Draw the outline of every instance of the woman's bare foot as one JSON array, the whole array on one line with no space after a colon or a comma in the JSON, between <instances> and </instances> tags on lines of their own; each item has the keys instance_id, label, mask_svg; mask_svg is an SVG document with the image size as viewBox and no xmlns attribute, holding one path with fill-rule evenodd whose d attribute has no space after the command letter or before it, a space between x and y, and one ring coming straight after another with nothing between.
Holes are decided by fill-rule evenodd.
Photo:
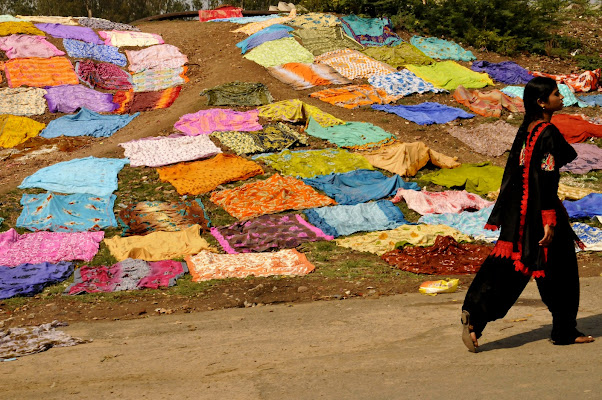
<instances>
[{"instance_id":1,"label":"woman's bare foot","mask_svg":"<svg viewBox=\"0 0 602 400\"><path fill-rule=\"evenodd\" d=\"M575 339L575 344L579 344L588 343L594 342L596 340L591 336L580 336Z\"/></svg>"}]
</instances>

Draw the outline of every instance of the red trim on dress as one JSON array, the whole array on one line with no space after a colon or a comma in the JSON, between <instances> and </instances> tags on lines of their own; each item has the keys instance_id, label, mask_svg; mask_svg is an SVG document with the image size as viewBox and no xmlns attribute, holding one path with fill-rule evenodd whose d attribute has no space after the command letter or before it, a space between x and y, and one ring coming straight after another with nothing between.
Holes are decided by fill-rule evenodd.
<instances>
[{"instance_id":1,"label":"red trim on dress","mask_svg":"<svg viewBox=\"0 0 602 400\"><path fill-rule=\"evenodd\" d=\"M556 227L556 212L553 208L552 210L542 210L542 221L544 226L548 225L552 227Z\"/></svg>"},{"instance_id":2,"label":"red trim on dress","mask_svg":"<svg viewBox=\"0 0 602 400\"><path fill-rule=\"evenodd\" d=\"M484 227L484 229L488 230L495 231L499 229L499 226L487 223Z\"/></svg>"},{"instance_id":3,"label":"red trim on dress","mask_svg":"<svg viewBox=\"0 0 602 400\"><path fill-rule=\"evenodd\" d=\"M490 256L492 256L504 258L512 258L513 246L512 242L498 240L491 253L490 252Z\"/></svg>"}]
</instances>

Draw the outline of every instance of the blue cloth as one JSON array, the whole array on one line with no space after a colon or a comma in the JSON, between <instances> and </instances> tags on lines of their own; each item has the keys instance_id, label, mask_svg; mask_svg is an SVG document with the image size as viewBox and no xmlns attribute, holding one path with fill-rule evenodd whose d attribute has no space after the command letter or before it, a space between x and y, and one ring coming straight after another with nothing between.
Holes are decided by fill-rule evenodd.
<instances>
[{"instance_id":1,"label":"blue cloth","mask_svg":"<svg viewBox=\"0 0 602 400\"><path fill-rule=\"evenodd\" d=\"M54 264L46 262L38 264L23 264L13 267L0 266L0 299L5 299L17 296L32 296L41 292L46 287L56 283L60 283L70 277L74 270L73 264L69 262L61 262Z\"/></svg>"},{"instance_id":2,"label":"blue cloth","mask_svg":"<svg viewBox=\"0 0 602 400\"><path fill-rule=\"evenodd\" d=\"M419 184L412 182L406 182L398 175L387 177L379 171L361 169L345 173L336 173L318 176L314 178L303 179L303 182L317 189L324 191L329 197L333 198L341 205L352 205L395 195L398 188L413 190L420 190Z\"/></svg>"},{"instance_id":3,"label":"blue cloth","mask_svg":"<svg viewBox=\"0 0 602 400\"><path fill-rule=\"evenodd\" d=\"M113 210L116 196L112 194L108 196L95 196L87 194L59 195L49 192L40 194L23 194L20 202L24 209L17 220L16 226L26 228L32 231L39 231L43 230L57 232L80 232L92 230L97 231L109 227L116 227L117 223Z\"/></svg>"},{"instance_id":4,"label":"blue cloth","mask_svg":"<svg viewBox=\"0 0 602 400\"><path fill-rule=\"evenodd\" d=\"M586 246L585 251L602 251L602 229L596 228L580 222L572 223L572 228L575 233L583 243Z\"/></svg>"},{"instance_id":5,"label":"blue cloth","mask_svg":"<svg viewBox=\"0 0 602 400\"><path fill-rule=\"evenodd\" d=\"M282 16L278 14L272 14L270 15L257 16L245 17L238 17L226 18L214 19L204 22L227 22L239 24L246 24L256 22L262 22L271 19L275 18L279 18Z\"/></svg>"},{"instance_id":6,"label":"blue cloth","mask_svg":"<svg viewBox=\"0 0 602 400\"><path fill-rule=\"evenodd\" d=\"M579 100L567 85L563 84L558 84L559 93L563 95L563 105L566 107L574 105L584 108L590 106L585 102ZM518 97L523 99L524 93L524 87L520 86L508 86L500 90L504 93L511 97Z\"/></svg>"},{"instance_id":7,"label":"blue cloth","mask_svg":"<svg viewBox=\"0 0 602 400\"><path fill-rule=\"evenodd\" d=\"M64 39L63 44L69 56L73 58L91 58L100 61L112 63L122 67L127 66L127 60L125 55L119 52L118 47L107 45L100 45L94 44L72 39Z\"/></svg>"},{"instance_id":8,"label":"blue cloth","mask_svg":"<svg viewBox=\"0 0 602 400\"><path fill-rule=\"evenodd\" d=\"M595 106L602 106L602 94L596 94L594 95L583 95L578 97L578 100L582 102L587 104L587 105L592 107Z\"/></svg>"},{"instance_id":9,"label":"blue cloth","mask_svg":"<svg viewBox=\"0 0 602 400\"><path fill-rule=\"evenodd\" d=\"M567 200L563 201L563 204L566 209L568 214L570 218L578 218L593 217L597 216L602 215L602 193L592 193L579 200L573 201L569 201Z\"/></svg>"},{"instance_id":10,"label":"blue cloth","mask_svg":"<svg viewBox=\"0 0 602 400\"><path fill-rule=\"evenodd\" d=\"M103 137L109 137L132 121L139 113L131 115L102 115L82 107L78 113L71 115L66 115L51 121L39 135L44 138L55 138L61 136L80 136Z\"/></svg>"},{"instance_id":11,"label":"blue cloth","mask_svg":"<svg viewBox=\"0 0 602 400\"><path fill-rule=\"evenodd\" d=\"M291 36L289 32L295 30L291 27L280 24L276 24L265 28L256 33L251 35L246 39L236 44L237 47L241 48L242 55L248 51L260 45L265 42L279 39Z\"/></svg>"},{"instance_id":12,"label":"blue cloth","mask_svg":"<svg viewBox=\"0 0 602 400\"><path fill-rule=\"evenodd\" d=\"M379 110L395 114L403 118L421 125L427 125L435 123L446 123L454 120L457 118L472 118L475 116L459 108L452 107L437 103L431 102L425 102L417 105L372 105L373 109Z\"/></svg>"},{"instance_id":13,"label":"blue cloth","mask_svg":"<svg viewBox=\"0 0 602 400\"><path fill-rule=\"evenodd\" d=\"M375 202L357 204L355 205L342 205L330 207L323 207L306 210L304 211L310 223L320 228L327 234L336 237L362 231L366 232L393 229L401 225L410 224L405 219L403 213L391 202L387 200L380 200Z\"/></svg>"},{"instance_id":14,"label":"blue cloth","mask_svg":"<svg viewBox=\"0 0 602 400\"><path fill-rule=\"evenodd\" d=\"M471 61L476 59L472 52L464 49L461 46L454 42L432 37L413 36L410 40L410 43L416 47L429 57L440 59L448 59L462 61Z\"/></svg>"},{"instance_id":15,"label":"blue cloth","mask_svg":"<svg viewBox=\"0 0 602 400\"><path fill-rule=\"evenodd\" d=\"M403 69L403 70L389 74L383 75L374 75L369 78L368 81L374 87L384 90L391 96L407 96L416 93L434 92L435 93L447 92L445 89L435 88L433 84L423 80L407 69Z\"/></svg>"},{"instance_id":16,"label":"blue cloth","mask_svg":"<svg viewBox=\"0 0 602 400\"><path fill-rule=\"evenodd\" d=\"M484 227L491 213L493 206L490 206L475 212L470 212L466 211L459 213L427 214L421 217L418 222L421 223L435 225L441 224L449 226L456 229L465 234L472 236L476 239L492 242L497 241L499 234L499 230L495 231L486 230Z\"/></svg>"},{"instance_id":17,"label":"blue cloth","mask_svg":"<svg viewBox=\"0 0 602 400\"><path fill-rule=\"evenodd\" d=\"M75 159L55 164L41 169L29 176L25 178L19 186L20 189L35 188L39 188L54 192L65 193L85 193L100 196L107 196L112 194L118 187L117 175L122 168L129 163L128 159L95 158L91 156L85 158Z\"/></svg>"},{"instance_id":18,"label":"blue cloth","mask_svg":"<svg viewBox=\"0 0 602 400\"><path fill-rule=\"evenodd\" d=\"M4 221L4 220L5 219L0 217L0 227Z\"/></svg>"}]
</instances>

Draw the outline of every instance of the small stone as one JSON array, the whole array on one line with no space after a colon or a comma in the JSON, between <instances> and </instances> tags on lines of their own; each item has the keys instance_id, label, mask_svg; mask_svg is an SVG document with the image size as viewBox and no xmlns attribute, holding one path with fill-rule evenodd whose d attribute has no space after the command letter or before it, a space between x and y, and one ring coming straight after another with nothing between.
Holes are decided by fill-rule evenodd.
<instances>
[{"instance_id":1,"label":"small stone","mask_svg":"<svg viewBox=\"0 0 602 400\"><path fill-rule=\"evenodd\" d=\"M307 291L310 289L306 286L299 286L297 290L299 292L297 293L302 293Z\"/></svg>"}]
</instances>

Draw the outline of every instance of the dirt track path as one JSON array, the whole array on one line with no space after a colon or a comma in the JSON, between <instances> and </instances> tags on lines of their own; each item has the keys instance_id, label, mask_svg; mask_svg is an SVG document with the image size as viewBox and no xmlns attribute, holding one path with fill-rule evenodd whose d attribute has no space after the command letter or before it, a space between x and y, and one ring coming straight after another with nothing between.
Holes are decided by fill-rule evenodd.
<instances>
[{"instance_id":1,"label":"dirt track path","mask_svg":"<svg viewBox=\"0 0 602 400\"><path fill-rule=\"evenodd\" d=\"M0 365L3 399L103 398L254 399L415 399L468 399L489 398L598 399L602 369L599 359L602 340L590 345L554 347L548 341L551 317L539 299L535 284L531 282L519 302L504 319L493 323L485 331L480 355L468 353L460 341L459 312L464 293L428 297L417 293L370 300L351 300L311 303L292 306L282 305L156 317L140 320L75 324L64 329L75 336L95 339L92 343L69 348L55 349ZM581 329L599 337L602 333L602 299L598 294L599 278L584 278L582 282L582 304L579 324Z\"/></svg>"}]
</instances>

